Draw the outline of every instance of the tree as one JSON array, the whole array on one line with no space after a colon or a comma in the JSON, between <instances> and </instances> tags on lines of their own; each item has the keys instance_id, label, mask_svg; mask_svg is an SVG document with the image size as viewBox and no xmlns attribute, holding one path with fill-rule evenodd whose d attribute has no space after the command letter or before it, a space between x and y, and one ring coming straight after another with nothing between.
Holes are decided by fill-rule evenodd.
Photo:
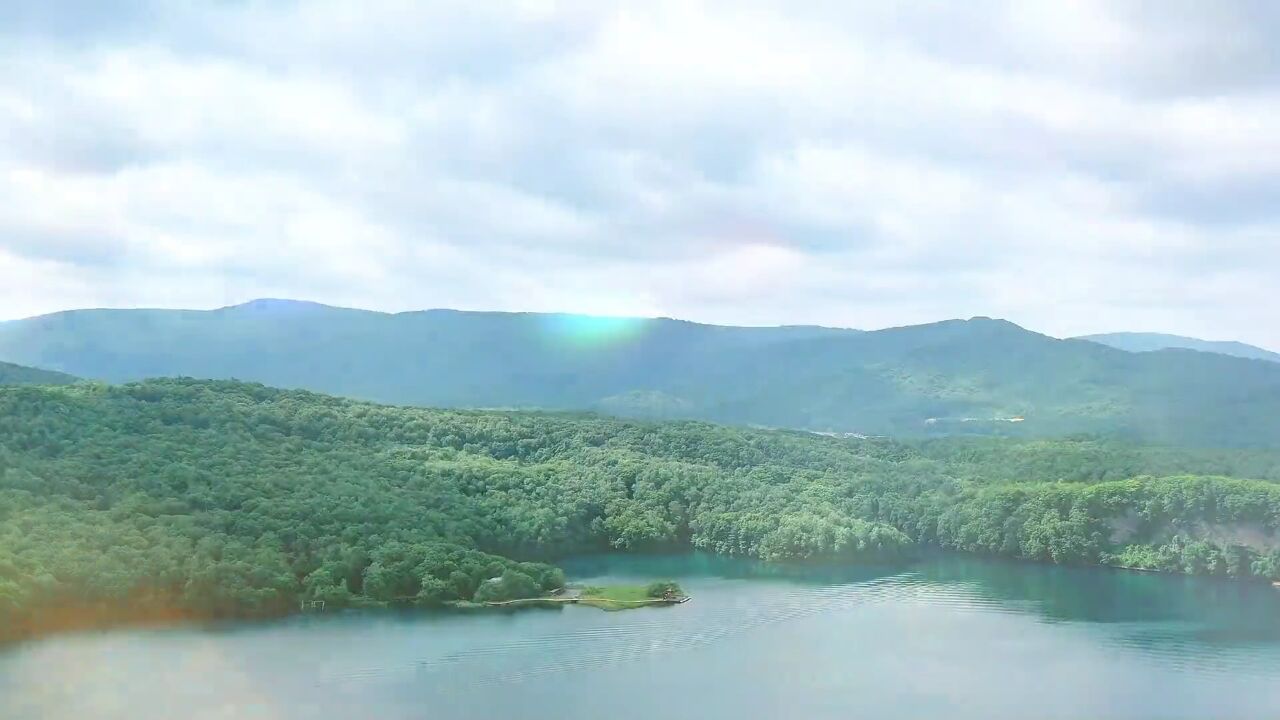
<instances>
[{"instance_id":1,"label":"tree","mask_svg":"<svg viewBox=\"0 0 1280 720\"><path fill-rule=\"evenodd\" d=\"M487 580L481 584L475 593L474 598L475 602L491 602L534 597L540 595L540 589L536 581L529 576L514 569L506 569L501 576Z\"/></svg>"},{"instance_id":2,"label":"tree","mask_svg":"<svg viewBox=\"0 0 1280 720\"><path fill-rule=\"evenodd\" d=\"M651 598L655 598L678 597L684 594L680 586L673 581L657 581L649 584L646 588L646 595Z\"/></svg>"}]
</instances>

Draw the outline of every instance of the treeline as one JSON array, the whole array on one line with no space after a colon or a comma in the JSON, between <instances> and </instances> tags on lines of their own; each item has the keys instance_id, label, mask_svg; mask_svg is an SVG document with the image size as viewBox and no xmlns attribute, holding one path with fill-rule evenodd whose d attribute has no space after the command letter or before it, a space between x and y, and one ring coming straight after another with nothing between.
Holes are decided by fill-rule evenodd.
<instances>
[{"instance_id":1,"label":"treeline","mask_svg":"<svg viewBox=\"0 0 1280 720\"><path fill-rule=\"evenodd\" d=\"M1046 483L1006 485L966 490L926 528L936 528L936 535L920 534L920 539L946 548L1070 564L1105 564L1160 571L1243 577L1280 578L1280 545L1275 534L1280 521L1280 486L1266 482L1216 477L1184 476L1134 479L1093 484Z\"/></svg>"},{"instance_id":2,"label":"treeline","mask_svg":"<svg viewBox=\"0 0 1280 720\"><path fill-rule=\"evenodd\" d=\"M1280 578L1280 452L1144 449L1090 437L1058 441L945 440L916 443L836 439L795 432L754 431L696 423L643 423L581 415L445 411L388 407L228 381L161 380L122 386L0 387L0 627L11 636L57 627L136 617L274 615L316 600L332 607L531 597L564 584L553 558L578 552L695 548L767 559L896 557L923 545L1065 563L1106 563L1171 571Z\"/></svg>"}]
</instances>

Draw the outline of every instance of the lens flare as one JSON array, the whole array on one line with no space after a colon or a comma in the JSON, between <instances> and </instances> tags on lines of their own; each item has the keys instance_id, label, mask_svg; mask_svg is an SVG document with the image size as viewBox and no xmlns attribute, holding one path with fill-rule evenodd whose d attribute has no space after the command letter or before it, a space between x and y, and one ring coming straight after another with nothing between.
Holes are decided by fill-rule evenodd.
<instances>
[{"instance_id":1,"label":"lens flare","mask_svg":"<svg viewBox=\"0 0 1280 720\"><path fill-rule=\"evenodd\" d=\"M576 349L588 349L608 347L639 338L645 331L648 324L646 320L641 318L611 317L580 315L551 315L544 318L544 330L546 339L554 345Z\"/></svg>"}]
</instances>

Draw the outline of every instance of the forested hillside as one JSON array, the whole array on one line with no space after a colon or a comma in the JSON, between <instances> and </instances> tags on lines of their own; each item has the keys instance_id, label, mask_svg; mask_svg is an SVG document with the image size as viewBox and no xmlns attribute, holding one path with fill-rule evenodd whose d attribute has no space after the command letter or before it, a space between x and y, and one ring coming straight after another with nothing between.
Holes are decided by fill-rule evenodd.
<instances>
[{"instance_id":1,"label":"forested hillside","mask_svg":"<svg viewBox=\"0 0 1280 720\"><path fill-rule=\"evenodd\" d=\"M605 549L654 550L692 548L771 559L891 556L936 547L1064 563L1109 563L1179 572L1280 578L1280 454L1269 451L1160 450L1091 439L1044 441L953 439L909 443L822 437L806 433L739 429L692 422L651 423L578 415L431 410L390 407L230 381L159 380L126 386L0 387L0 626L10 636L99 622L158 617L246 616L289 612L302 600L324 600L329 607L397 603L430 605L452 600L533 595L564 581L548 563L565 554Z\"/></svg>"},{"instance_id":2,"label":"forested hillside","mask_svg":"<svg viewBox=\"0 0 1280 720\"><path fill-rule=\"evenodd\" d=\"M62 373L38 369L4 362L0 362L0 385L57 385L68 384L78 381L75 377Z\"/></svg>"},{"instance_id":3,"label":"forested hillside","mask_svg":"<svg viewBox=\"0 0 1280 720\"><path fill-rule=\"evenodd\" d=\"M733 424L914 437L978 434L1023 437L1059 437L1074 433L1109 433L1152 444L1280 448L1280 364L1184 350L1132 353L1082 340L1056 340L1003 321L981 318L867 332L808 327L758 328L720 327L672 320L444 311L387 314L288 301L260 301L213 311L145 310L84 310L0 324L0 358L114 383L163 376L240 379L402 405L590 410L651 419L695 418Z\"/></svg>"}]
</instances>

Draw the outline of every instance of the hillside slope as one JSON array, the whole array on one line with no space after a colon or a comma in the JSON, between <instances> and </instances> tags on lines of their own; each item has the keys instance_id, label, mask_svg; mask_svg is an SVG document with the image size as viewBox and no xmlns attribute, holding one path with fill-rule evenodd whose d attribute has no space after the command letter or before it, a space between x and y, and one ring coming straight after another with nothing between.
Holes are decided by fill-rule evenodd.
<instances>
[{"instance_id":1,"label":"hillside slope","mask_svg":"<svg viewBox=\"0 0 1280 720\"><path fill-rule=\"evenodd\" d=\"M77 382L78 378L63 373L4 362L0 362L0 385L63 385Z\"/></svg>"},{"instance_id":2,"label":"hillside slope","mask_svg":"<svg viewBox=\"0 0 1280 720\"><path fill-rule=\"evenodd\" d=\"M0 387L0 639L67 627L141 619L279 614L297 609L301 600L322 600L330 607L436 603L472 599L495 576L503 593L522 596L559 586L564 576L535 560L597 550L699 550L768 559L884 556L928 546L1062 563L1103 563L1221 576L1280 578L1280 452L1169 450L1087 440L1049 442L959 438L915 443L827 438L799 432L749 430L695 422L651 423L578 415L435 410L389 407L229 381L162 380L124 386Z\"/></svg>"},{"instance_id":3,"label":"hillside slope","mask_svg":"<svg viewBox=\"0 0 1280 720\"><path fill-rule=\"evenodd\" d=\"M287 301L261 301L214 311L130 310L75 311L0 324L0 358L52 368L113 383L163 375L243 379L382 402L447 407L586 409L654 419L697 418L729 423L869 434L984 434L1052 436L1083 432L1113 433L1145 442L1235 446L1280 445L1280 365L1176 349L1134 354L1083 340L1057 340L996 319L978 318L868 332L802 327L766 328L720 327L666 319L629 319L555 315L434 311L388 314Z\"/></svg>"},{"instance_id":4,"label":"hillside slope","mask_svg":"<svg viewBox=\"0 0 1280 720\"><path fill-rule=\"evenodd\" d=\"M1256 346L1234 341L1208 341L1190 337L1157 333L1120 332L1081 336L1076 339L1087 340L1130 352L1147 352L1166 349L1184 349L1215 353L1249 359L1265 360L1280 363L1280 354Z\"/></svg>"}]
</instances>

